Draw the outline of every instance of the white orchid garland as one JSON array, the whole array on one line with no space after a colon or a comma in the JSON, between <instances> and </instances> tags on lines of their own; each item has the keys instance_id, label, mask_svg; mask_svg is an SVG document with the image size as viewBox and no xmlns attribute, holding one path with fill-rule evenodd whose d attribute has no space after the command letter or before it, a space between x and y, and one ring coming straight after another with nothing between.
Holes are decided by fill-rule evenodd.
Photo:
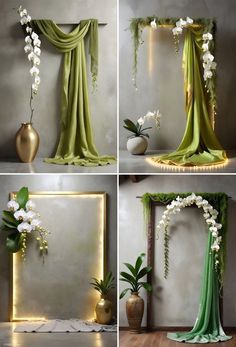
<instances>
[{"instance_id":1,"label":"white orchid garland","mask_svg":"<svg viewBox=\"0 0 236 347\"><path fill-rule=\"evenodd\" d=\"M33 78L33 82L31 86L31 90L30 105L31 111L30 122L31 124L32 120L34 110L32 106L33 96L37 94L39 88L40 82L39 70L41 50L40 48L41 44L41 40L40 40L38 35L33 31L31 24L31 17L28 13L26 9L23 9L21 5L17 11L21 17L20 22L22 26L25 26L25 30L27 34L25 38L25 43L24 52L28 55L28 59L31 63L30 74Z\"/></svg>"},{"instance_id":2,"label":"white orchid garland","mask_svg":"<svg viewBox=\"0 0 236 347\"><path fill-rule=\"evenodd\" d=\"M202 49L203 53L202 57L203 63L204 72L203 76L205 81L212 78L217 65L212 54L209 49L210 41L214 40L213 39L213 35L211 33L207 32L202 35L203 44L202 45ZM189 17L187 17L185 21L181 18L176 22L175 26L172 30L172 32L174 36L175 43L177 48L176 49L178 53L179 38L179 35L181 35L183 31L183 29L194 24L194 20Z\"/></svg>"},{"instance_id":3,"label":"white orchid garland","mask_svg":"<svg viewBox=\"0 0 236 347\"><path fill-rule=\"evenodd\" d=\"M35 210L36 205L33 201L29 199L26 204L25 208L21 208L18 202L13 198L7 203L7 207L12 216L15 220L17 225L16 229L22 236L22 249L21 247L22 256L25 260L26 251L26 247L27 235L31 233L36 232L37 234L36 239L38 242L39 250L43 255L47 253L48 247L48 243L46 239L47 235L48 235L48 231L42 227L42 223L40 219L39 220L40 215Z\"/></svg>"},{"instance_id":4,"label":"white orchid garland","mask_svg":"<svg viewBox=\"0 0 236 347\"><path fill-rule=\"evenodd\" d=\"M145 122L145 121L149 120L154 119L155 123L157 128L160 128L160 119L162 116L159 110L158 110L151 112L152 111L148 111L146 115L142 117L140 117L137 121L139 125L143 125Z\"/></svg>"},{"instance_id":5,"label":"white orchid garland","mask_svg":"<svg viewBox=\"0 0 236 347\"><path fill-rule=\"evenodd\" d=\"M217 271L219 263L218 254L220 249L220 245L222 240L222 236L219 236L219 231L222 227L222 224L216 222L218 214L219 214L217 210L213 208L213 206L206 200L200 196L193 193L185 198L178 197L169 204L167 205L166 209L161 218L156 228L157 233L157 237L160 230L164 229L167 234L167 232L170 221L170 216L174 214L178 213L184 208L191 205L196 204L198 208L202 208L204 212L203 215L211 233L213 241L212 240L211 250L215 255L215 268Z\"/></svg>"}]
</instances>

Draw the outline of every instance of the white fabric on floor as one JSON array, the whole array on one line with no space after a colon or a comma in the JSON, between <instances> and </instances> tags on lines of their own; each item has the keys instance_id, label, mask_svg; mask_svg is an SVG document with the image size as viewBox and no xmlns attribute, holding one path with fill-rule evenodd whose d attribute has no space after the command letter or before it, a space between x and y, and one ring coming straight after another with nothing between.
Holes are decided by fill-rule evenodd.
<instances>
[{"instance_id":1,"label":"white fabric on floor","mask_svg":"<svg viewBox=\"0 0 236 347\"><path fill-rule=\"evenodd\" d=\"M95 322L81 320L79 319L62 320L56 319L56 320L40 321L36 321L17 323L14 332L21 333L30 333L34 332L39 333L62 333L68 332L72 333L79 332L117 332L117 324L111 325L101 325Z\"/></svg>"}]
</instances>

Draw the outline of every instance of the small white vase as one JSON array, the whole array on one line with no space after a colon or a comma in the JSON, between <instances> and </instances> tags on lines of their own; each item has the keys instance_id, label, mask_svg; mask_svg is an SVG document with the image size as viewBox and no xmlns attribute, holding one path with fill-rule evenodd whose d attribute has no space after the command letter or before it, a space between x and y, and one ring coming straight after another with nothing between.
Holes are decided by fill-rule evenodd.
<instances>
[{"instance_id":1,"label":"small white vase","mask_svg":"<svg viewBox=\"0 0 236 347\"><path fill-rule=\"evenodd\" d=\"M133 137L128 139L127 144L127 149L131 154L135 155L139 155L144 154L148 146L148 142L146 138L142 136L136 136L138 137Z\"/></svg>"}]
</instances>

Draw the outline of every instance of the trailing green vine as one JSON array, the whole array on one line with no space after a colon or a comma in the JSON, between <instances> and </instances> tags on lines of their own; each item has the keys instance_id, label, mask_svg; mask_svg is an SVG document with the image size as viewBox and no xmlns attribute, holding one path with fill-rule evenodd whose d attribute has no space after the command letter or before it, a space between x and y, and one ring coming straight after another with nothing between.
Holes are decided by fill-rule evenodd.
<instances>
[{"instance_id":1,"label":"trailing green vine","mask_svg":"<svg viewBox=\"0 0 236 347\"><path fill-rule=\"evenodd\" d=\"M137 90L137 82L138 60L138 53L140 45L144 43L142 37L142 33L145 27L150 27L151 21L155 20L157 27L161 25L169 25L174 26L179 19L174 17L170 18L160 18L154 15L143 18L132 18L130 21L130 30L133 42L133 84ZM216 112L217 105L216 100L216 74L214 74L212 78L207 79L205 82L205 86L209 95L209 104L212 112ZM214 38L216 31L216 21L211 18L196 18L193 23L202 26L202 34L207 33L211 33ZM213 53L215 49L214 39L209 44L209 48ZM194 35L194 30L192 30L190 25L187 29L192 31Z\"/></svg>"}]
</instances>

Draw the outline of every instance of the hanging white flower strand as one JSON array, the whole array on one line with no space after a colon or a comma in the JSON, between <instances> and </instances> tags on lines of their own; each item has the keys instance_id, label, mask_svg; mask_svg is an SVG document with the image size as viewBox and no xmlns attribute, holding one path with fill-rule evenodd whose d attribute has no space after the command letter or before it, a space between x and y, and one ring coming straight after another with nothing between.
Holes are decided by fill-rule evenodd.
<instances>
[{"instance_id":1,"label":"hanging white flower strand","mask_svg":"<svg viewBox=\"0 0 236 347\"><path fill-rule=\"evenodd\" d=\"M213 35L211 33L207 32L202 35L202 38L203 42L202 46L203 56L202 54L203 65L204 71L203 76L205 83L208 79L212 78L217 65L212 54L209 49L210 41L214 40L213 39ZM179 35L182 34L184 28L188 27L194 23L193 19L192 19L188 17L184 21L181 17L180 20L176 22L176 26L171 30L174 36L176 51L177 53L179 49ZM207 88L207 85L204 86Z\"/></svg>"},{"instance_id":2,"label":"hanging white flower strand","mask_svg":"<svg viewBox=\"0 0 236 347\"><path fill-rule=\"evenodd\" d=\"M164 213L161 219L156 228L157 234L158 235L161 228L167 232L170 220L170 216L174 214L178 213L184 208L191 205L196 204L198 208L202 208L204 212L203 216L204 216L205 220L209 227L213 240L211 247L212 252L214 252L215 256L215 269L217 270L219 263L218 256L218 252L220 249L220 245L223 237L219 236L219 231L222 227L222 225L216 222L217 217L219 213L208 201L202 198L203 197L193 193L185 198L178 197L169 204L168 204Z\"/></svg>"},{"instance_id":3,"label":"hanging white flower strand","mask_svg":"<svg viewBox=\"0 0 236 347\"><path fill-rule=\"evenodd\" d=\"M33 82L31 86L30 107L31 111L30 122L31 124L34 110L32 106L33 96L37 94L39 87L40 82L39 71L40 60L41 50L40 48L41 44L41 40L40 40L38 35L33 31L31 24L31 17L28 13L26 9L23 9L21 5L17 11L19 13L20 17L20 22L22 26L26 26L25 30L27 34L25 38L25 42L26 44L24 48L25 53L28 55L28 59L31 63L30 75L33 77Z\"/></svg>"}]
</instances>

